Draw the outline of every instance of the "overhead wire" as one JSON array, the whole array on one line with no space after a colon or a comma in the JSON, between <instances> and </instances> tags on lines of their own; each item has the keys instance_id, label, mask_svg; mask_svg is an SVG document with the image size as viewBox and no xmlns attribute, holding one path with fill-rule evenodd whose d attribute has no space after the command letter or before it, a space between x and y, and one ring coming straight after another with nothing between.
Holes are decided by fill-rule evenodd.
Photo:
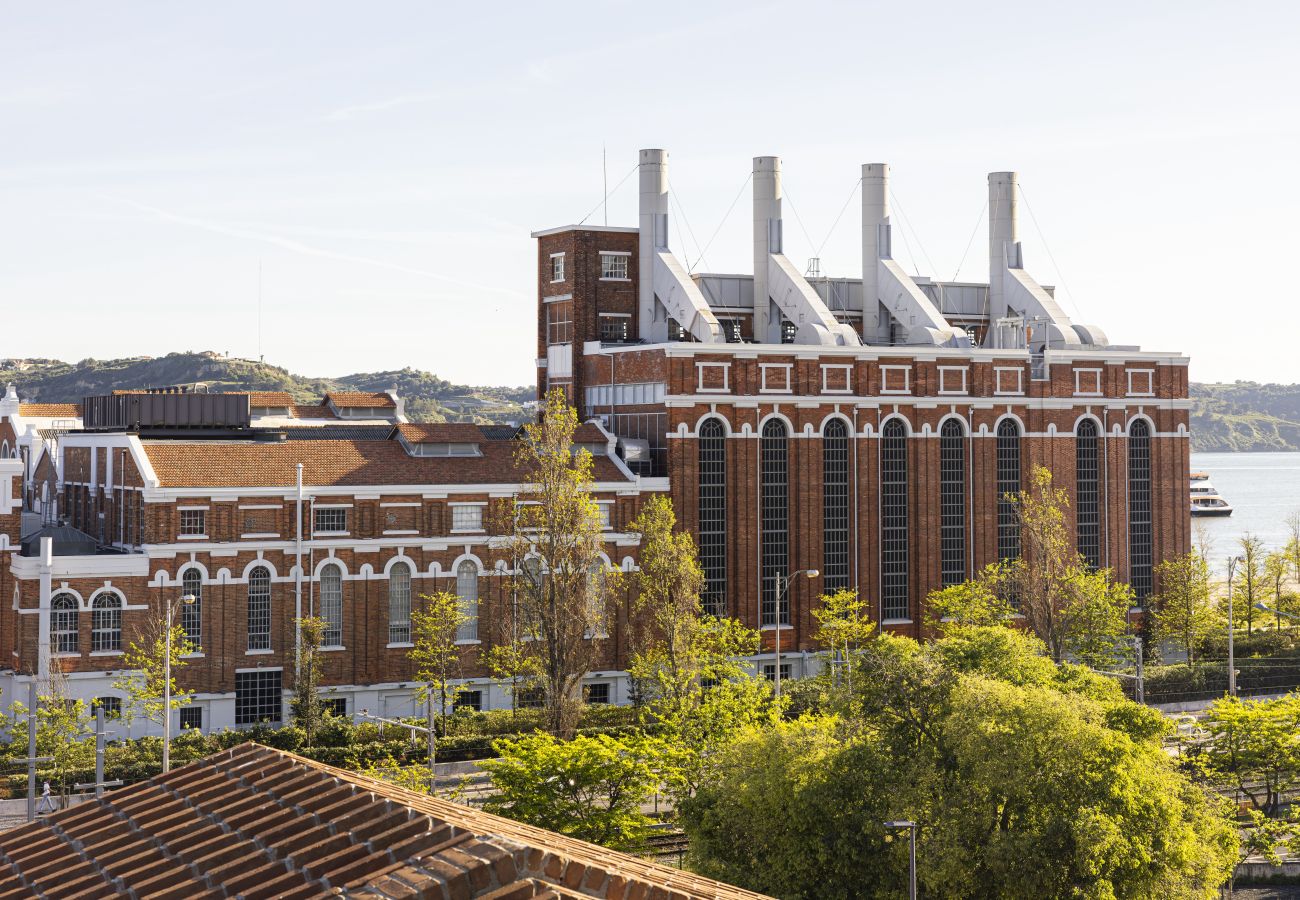
<instances>
[{"instance_id":1,"label":"overhead wire","mask_svg":"<svg viewBox=\"0 0 1300 900\"><path fill-rule=\"evenodd\" d=\"M794 214L797 222L810 248L815 245L809 234L793 202L792 196L788 190L782 185L783 200L789 203L791 210Z\"/></svg>"},{"instance_id":2,"label":"overhead wire","mask_svg":"<svg viewBox=\"0 0 1300 900\"><path fill-rule=\"evenodd\" d=\"M1055 270L1062 287L1069 299L1070 304L1076 315L1081 317L1082 314L1073 294L1066 283L1063 273L1056 261L1044 234L1034 214L1026 192L1020 185L1020 194L1024 199L1026 208L1029 212L1032 221L1049 259Z\"/></svg>"},{"instance_id":3,"label":"overhead wire","mask_svg":"<svg viewBox=\"0 0 1300 900\"><path fill-rule=\"evenodd\" d=\"M816 250L815 257L820 259L823 248L829 241L840 221L843 215L852 201L862 183L862 178L860 177L855 182L845 202L839 211L826 236Z\"/></svg>"},{"instance_id":4,"label":"overhead wire","mask_svg":"<svg viewBox=\"0 0 1300 900\"><path fill-rule=\"evenodd\" d=\"M952 281L956 283L959 279L961 269L977 235L981 225L984 221L984 217L988 207L988 202L986 198L959 262L956 267Z\"/></svg>"},{"instance_id":5,"label":"overhead wire","mask_svg":"<svg viewBox=\"0 0 1300 900\"><path fill-rule=\"evenodd\" d=\"M607 204L609 198L615 195L622 186L638 169L640 165L638 161L629 171L615 186L613 190L606 192L602 200L593 207L590 212L583 217L577 224L582 225L597 211Z\"/></svg>"},{"instance_id":6,"label":"overhead wire","mask_svg":"<svg viewBox=\"0 0 1300 900\"><path fill-rule=\"evenodd\" d=\"M752 178L752 171L746 178L729 207L693 265L688 267L688 271L693 271L694 266L699 264L703 257L725 225L731 213L740 199L749 183Z\"/></svg>"},{"instance_id":7,"label":"overhead wire","mask_svg":"<svg viewBox=\"0 0 1300 900\"><path fill-rule=\"evenodd\" d=\"M707 268L707 260L704 259L704 253L700 248L700 244L696 236L685 212L684 208L670 182L668 184L668 196L671 204L675 204L678 213L681 217L684 224L686 233L690 236L691 240L695 245L696 250L699 251L699 258L704 261Z\"/></svg>"}]
</instances>

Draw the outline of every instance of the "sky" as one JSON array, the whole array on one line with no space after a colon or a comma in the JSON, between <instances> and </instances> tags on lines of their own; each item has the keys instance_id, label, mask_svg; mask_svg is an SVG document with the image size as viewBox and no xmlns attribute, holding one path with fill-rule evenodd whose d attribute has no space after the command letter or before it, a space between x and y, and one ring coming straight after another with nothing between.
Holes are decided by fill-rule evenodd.
<instances>
[{"instance_id":1,"label":"sky","mask_svg":"<svg viewBox=\"0 0 1300 900\"><path fill-rule=\"evenodd\" d=\"M1286 275L1300 245L1300 73L1294 63L1300 8L1296 3L708 3L435 3L422 2L0 3L0 357L108 358L205 349L269 361L311 377L415 367L464 384L525 384L534 380L536 249L530 231L579 222L636 225L636 150L655 146L670 150L673 250L697 271L751 271L749 173L754 155L783 157L786 254L800 266L819 255L824 273L861 274L857 182L862 162L890 163L896 257L908 270L941 279L987 280L987 172L1017 169L1026 204L1020 217L1026 267L1077 320L1101 325L1112 342L1190 354L1193 380L1297 381L1298 280Z\"/></svg>"}]
</instances>

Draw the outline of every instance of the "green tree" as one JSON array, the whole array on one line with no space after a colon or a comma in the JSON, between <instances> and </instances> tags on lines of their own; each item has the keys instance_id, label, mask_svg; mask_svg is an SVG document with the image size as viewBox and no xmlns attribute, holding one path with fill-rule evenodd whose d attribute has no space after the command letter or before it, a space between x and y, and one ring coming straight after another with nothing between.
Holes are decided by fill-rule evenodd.
<instances>
[{"instance_id":1,"label":"green tree","mask_svg":"<svg viewBox=\"0 0 1300 900\"><path fill-rule=\"evenodd\" d=\"M297 620L299 639L299 644L296 654L295 678L291 709L295 722L305 733L308 747L314 744L316 733L323 723L325 716L324 703L319 691L321 676L320 648L323 643L327 623L321 617L305 617Z\"/></svg>"},{"instance_id":2,"label":"green tree","mask_svg":"<svg viewBox=\"0 0 1300 900\"><path fill-rule=\"evenodd\" d=\"M672 749L658 739L642 736L618 738L609 735L581 736L565 741L542 732L516 739L502 739L493 743L500 757L482 762L498 792L487 800L484 809L526 823L616 849L631 850L641 845L651 821L640 809L671 773L664 763L673 757Z\"/></svg>"},{"instance_id":3,"label":"green tree","mask_svg":"<svg viewBox=\"0 0 1300 900\"><path fill-rule=\"evenodd\" d=\"M1014 605L1006 599L1009 569L1003 564L989 564L971 580L947 586L930 594L925 605L927 629L943 633L955 627L1008 624L1015 615Z\"/></svg>"},{"instance_id":4,"label":"green tree","mask_svg":"<svg viewBox=\"0 0 1300 900\"><path fill-rule=\"evenodd\" d=\"M550 390L538 422L527 426L514 458L525 488L513 508L500 516L513 558L522 561L515 579L519 620L514 627L535 639L522 642L524 650L538 659L536 683L542 691L548 726L556 735L571 736L583 706L582 684L597 658L608 626L617 573L607 571L602 555L603 531L599 509L591 494L594 484L592 455L573 441L580 420L561 389Z\"/></svg>"},{"instance_id":5,"label":"green tree","mask_svg":"<svg viewBox=\"0 0 1300 900\"><path fill-rule=\"evenodd\" d=\"M1237 834L1217 803L1176 769L1160 745L1161 717L1122 698L1117 687L1078 667L1054 665L1036 639L1007 628L967 627L924 647L908 639L884 636L863 649L852 701L837 714L747 731L712 763L700 790L680 807L697 871L786 898L899 896L906 867L904 842L887 842L883 821L905 817L920 822L919 877L925 895L959 898L1026 897L1214 897L1237 859ZM1050 860L1050 865L1026 865L1025 860Z\"/></svg>"},{"instance_id":6,"label":"green tree","mask_svg":"<svg viewBox=\"0 0 1300 900\"><path fill-rule=\"evenodd\" d=\"M1211 705L1201 723L1210 738L1193 758L1199 768L1212 783L1230 784L1248 798L1254 807L1268 815L1275 815L1285 794L1300 782L1300 697L1288 695L1277 699L1253 700L1225 697Z\"/></svg>"},{"instance_id":7,"label":"green tree","mask_svg":"<svg viewBox=\"0 0 1300 900\"><path fill-rule=\"evenodd\" d=\"M1152 603L1151 615L1153 635L1156 639L1173 642L1184 651L1188 665L1195 665L1195 650L1208 637L1219 630L1221 618L1211 598L1209 565L1199 553L1192 551L1185 555L1163 561L1156 568L1157 582L1160 588Z\"/></svg>"},{"instance_id":8,"label":"green tree","mask_svg":"<svg viewBox=\"0 0 1300 900\"><path fill-rule=\"evenodd\" d=\"M452 682L459 675L461 666L461 649L457 643L458 631L469 619L458 594L448 591L440 591L421 597L425 607L420 610L413 610L411 616L413 646L407 655L416 668L416 679L422 683L416 694L416 702L430 710L428 728L433 729L432 707L430 700L436 697L442 720L442 730L445 735L448 712L462 688Z\"/></svg>"},{"instance_id":9,"label":"green tree","mask_svg":"<svg viewBox=\"0 0 1300 900\"><path fill-rule=\"evenodd\" d=\"M483 657L484 664L495 678L509 683L508 691L511 699L511 714L513 718L517 713L519 697L524 692L534 690L541 673L540 658L529 652L525 644L514 635L506 635L500 642L488 648Z\"/></svg>"},{"instance_id":10,"label":"green tree","mask_svg":"<svg viewBox=\"0 0 1300 900\"><path fill-rule=\"evenodd\" d=\"M1292 565L1295 580L1300 584L1300 509L1288 514L1286 521L1288 532L1288 538L1285 549Z\"/></svg>"},{"instance_id":11,"label":"green tree","mask_svg":"<svg viewBox=\"0 0 1300 900\"><path fill-rule=\"evenodd\" d=\"M1269 594L1269 598L1275 614L1275 627L1280 630L1282 623L1281 619L1284 612L1288 612L1289 598L1284 588L1290 563L1289 556L1283 551L1273 551L1266 554L1262 569L1262 577Z\"/></svg>"},{"instance_id":12,"label":"green tree","mask_svg":"<svg viewBox=\"0 0 1300 900\"><path fill-rule=\"evenodd\" d=\"M164 622L158 622L156 628L145 627L137 631L122 659L122 674L113 680L113 687L126 695L122 710L123 721L129 723L138 716L162 726L164 718L192 701L193 692L180 689L176 679L177 673L188 665L187 655L198 652L197 647L191 642L180 624L173 624L169 633ZM164 703L165 690L168 686L167 658L170 643L170 706Z\"/></svg>"},{"instance_id":13,"label":"green tree","mask_svg":"<svg viewBox=\"0 0 1300 900\"><path fill-rule=\"evenodd\" d=\"M1246 608L1247 631L1252 634L1255 604L1262 601L1266 582L1264 577L1263 564L1265 553L1262 539L1248 532L1239 539L1238 544L1241 552L1239 556L1240 561L1236 570L1234 585L1234 598L1238 604L1245 604Z\"/></svg>"}]
</instances>

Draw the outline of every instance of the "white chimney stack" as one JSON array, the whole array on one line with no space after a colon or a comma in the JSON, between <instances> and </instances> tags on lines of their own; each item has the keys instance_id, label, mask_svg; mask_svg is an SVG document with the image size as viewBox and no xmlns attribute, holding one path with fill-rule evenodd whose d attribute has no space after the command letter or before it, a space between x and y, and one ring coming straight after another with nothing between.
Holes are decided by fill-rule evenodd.
<instances>
[{"instance_id":1,"label":"white chimney stack","mask_svg":"<svg viewBox=\"0 0 1300 900\"><path fill-rule=\"evenodd\" d=\"M892 257L892 252L890 244L888 190L889 167L884 163L862 164L862 258L864 330L870 332L878 312L881 293L879 282L879 260Z\"/></svg>"},{"instance_id":2,"label":"white chimney stack","mask_svg":"<svg viewBox=\"0 0 1300 900\"><path fill-rule=\"evenodd\" d=\"M1007 315L1008 292L1004 280L1005 268L1021 268L1018 232L1017 201L1018 184L1016 172L995 172L989 174L989 243L990 265L989 269L990 315L993 322Z\"/></svg>"},{"instance_id":3,"label":"white chimney stack","mask_svg":"<svg viewBox=\"0 0 1300 900\"><path fill-rule=\"evenodd\" d=\"M644 149L640 151L639 170L640 191L639 212L639 333L648 340L654 331L655 307L654 280L656 249L668 247L668 151L661 149Z\"/></svg>"},{"instance_id":4,"label":"white chimney stack","mask_svg":"<svg viewBox=\"0 0 1300 900\"><path fill-rule=\"evenodd\" d=\"M769 317L771 292L768 280L769 255L782 253L782 199L780 158L771 156L753 158L753 246L754 300L753 331L755 339L761 343L780 342L779 321L774 335Z\"/></svg>"}]
</instances>

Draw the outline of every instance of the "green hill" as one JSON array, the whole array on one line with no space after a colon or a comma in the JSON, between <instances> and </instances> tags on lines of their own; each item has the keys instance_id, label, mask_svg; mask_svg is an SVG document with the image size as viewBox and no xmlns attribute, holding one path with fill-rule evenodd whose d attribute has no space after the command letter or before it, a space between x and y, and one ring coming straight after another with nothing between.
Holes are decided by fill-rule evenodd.
<instances>
[{"instance_id":1,"label":"green hill","mask_svg":"<svg viewBox=\"0 0 1300 900\"><path fill-rule=\"evenodd\" d=\"M1284 385L1239 381L1225 384L1193 383L1190 391L1193 402L1191 415L1192 449L1199 451L1300 451L1300 384Z\"/></svg>"},{"instance_id":2,"label":"green hill","mask_svg":"<svg viewBox=\"0 0 1300 900\"><path fill-rule=\"evenodd\" d=\"M413 421L459 421L492 422L519 421L527 416L522 404L534 398L534 387L487 387L455 385L428 372L411 369L356 374L335 378L309 378L262 362L226 357L211 353L184 352L164 356L103 360L86 359L74 364L56 360L0 360L0 383L14 382L22 399L35 402L78 402L85 396L106 394L115 389L203 384L210 390L269 390L289 392L299 403L315 403L329 390L383 391L394 388L406 401L406 412Z\"/></svg>"}]
</instances>

